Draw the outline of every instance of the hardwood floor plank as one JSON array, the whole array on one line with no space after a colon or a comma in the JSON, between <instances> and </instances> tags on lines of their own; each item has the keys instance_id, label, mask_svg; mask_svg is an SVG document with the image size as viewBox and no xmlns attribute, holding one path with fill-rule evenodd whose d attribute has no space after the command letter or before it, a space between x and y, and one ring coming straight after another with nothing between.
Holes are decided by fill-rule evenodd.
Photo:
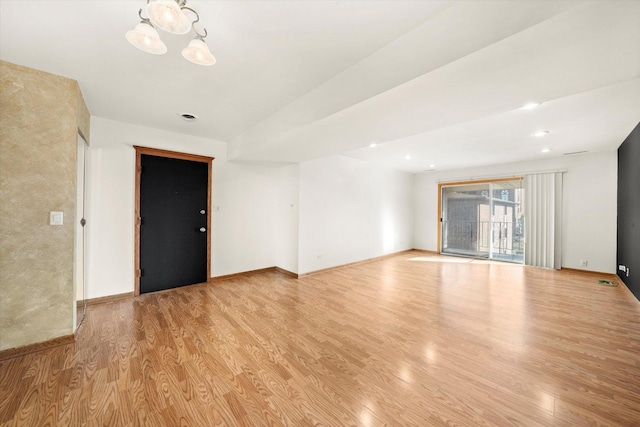
<instances>
[{"instance_id":1,"label":"hardwood floor plank","mask_svg":"<svg viewBox=\"0 0 640 427\"><path fill-rule=\"evenodd\" d=\"M591 425L631 426L640 424L640 304L622 287L599 287L598 276L577 271L552 271L515 265L448 258L416 251L299 278L271 271L90 306L75 343L0 361L0 426L18 425L261 426L450 426L558 426Z\"/></svg>"}]
</instances>

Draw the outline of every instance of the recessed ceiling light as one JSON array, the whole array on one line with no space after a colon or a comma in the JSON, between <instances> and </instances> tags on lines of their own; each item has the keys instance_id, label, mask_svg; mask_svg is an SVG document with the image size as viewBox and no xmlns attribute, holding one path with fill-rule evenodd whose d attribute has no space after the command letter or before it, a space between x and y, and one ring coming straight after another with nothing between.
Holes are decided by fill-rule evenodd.
<instances>
[{"instance_id":1,"label":"recessed ceiling light","mask_svg":"<svg viewBox=\"0 0 640 427\"><path fill-rule=\"evenodd\" d=\"M534 102L530 102L519 108L525 110L530 110L534 109L540 105L540 103Z\"/></svg>"},{"instance_id":2,"label":"recessed ceiling light","mask_svg":"<svg viewBox=\"0 0 640 427\"><path fill-rule=\"evenodd\" d=\"M374 148L378 145L376 143L372 143L369 145L371 148Z\"/></svg>"},{"instance_id":3,"label":"recessed ceiling light","mask_svg":"<svg viewBox=\"0 0 640 427\"><path fill-rule=\"evenodd\" d=\"M434 167L435 169L435 165L433 164L432 163L429 167L433 169Z\"/></svg>"},{"instance_id":4,"label":"recessed ceiling light","mask_svg":"<svg viewBox=\"0 0 640 427\"><path fill-rule=\"evenodd\" d=\"M190 122L197 120L198 118L196 115L188 113L182 113L178 115L184 120Z\"/></svg>"},{"instance_id":5,"label":"recessed ceiling light","mask_svg":"<svg viewBox=\"0 0 640 427\"><path fill-rule=\"evenodd\" d=\"M553 150L550 148L544 148L540 151L543 153L547 153Z\"/></svg>"},{"instance_id":6,"label":"recessed ceiling light","mask_svg":"<svg viewBox=\"0 0 640 427\"><path fill-rule=\"evenodd\" d=\"M550 132L545 130L541 130L536 132L533 135L536 137L542 137L548 134Z\"/></svg>"},{"instance_id":7,"label":"recessed ceiling light","mask_svg":"<svg viewBox=\"0 0 640 427\"><path fill-rule=\"evenodd\" d=\"M407 154L405 157L406 160L411 160L411 156Z\"/></svg>"}]
</instances>

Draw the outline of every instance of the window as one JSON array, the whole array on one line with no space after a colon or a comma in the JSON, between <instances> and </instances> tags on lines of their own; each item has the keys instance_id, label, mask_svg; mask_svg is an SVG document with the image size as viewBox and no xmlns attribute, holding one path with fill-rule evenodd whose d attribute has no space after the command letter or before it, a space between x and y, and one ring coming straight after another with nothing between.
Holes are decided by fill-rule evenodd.
<instances>
[{"instance_id":1,"label":"window","mask_svg":"<svg viewBox=\"0 0 640 427\"><path fill-rule=\"evenodd\" d=\"M440 231L441 241L441 253L501 260L523 263L524 258L524 226L523 207L524 191L521 179L486 182L470 182L441 185L441 227Z\"/></svg>"}]
</instances>

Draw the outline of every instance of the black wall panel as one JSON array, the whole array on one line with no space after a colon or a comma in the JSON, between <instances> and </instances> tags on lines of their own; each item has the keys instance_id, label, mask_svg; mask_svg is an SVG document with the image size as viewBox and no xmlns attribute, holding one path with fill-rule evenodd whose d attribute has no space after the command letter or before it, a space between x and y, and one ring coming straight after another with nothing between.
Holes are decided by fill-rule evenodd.
<instances>
[{"instance_id":1,"label":"black wall panel","mask_svg":"<svg viewBox=\"0 0 640 427\"><path fill-rule=\"evenodd\" d=\"M624 265L629 268L629 275L618 269L618 275L640 301L640 123L632 132L618 149L618 212L617 235L617 265Z\"/></svg>"}]
</instances>

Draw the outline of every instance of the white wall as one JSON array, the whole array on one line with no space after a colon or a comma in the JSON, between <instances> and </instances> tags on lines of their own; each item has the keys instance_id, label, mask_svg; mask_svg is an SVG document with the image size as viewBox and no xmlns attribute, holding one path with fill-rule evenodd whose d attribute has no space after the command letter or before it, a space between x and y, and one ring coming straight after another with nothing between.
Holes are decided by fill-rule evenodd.
<instances>
[{"instance_id":1,"label":"white wall","mask_svg":"<svg viewBox=\"0 0 640 427\"><path fill-rule=\"evenodd\" d=\"M212 276L222 275L275 266L275 228L270 225L274 222L279 172L275 169L226 162L226 143L93 117L91 121L92 136L88 182L89 202L87 209L88 278L87 299L134 291L134 210L135 184L134 180L135 154L134 145L177 151L214 157L213 175L212 206L219 206L219 211L212 212Z\"/></svg>"},{"instance_id":2,"label":"white wall","mask_svg":"<svg viewBox=\"0 0 640 427\"><path fill-rule=\"evenodd\" d=\"M276 218L276 206L279 172L275 168L226 162L218 162L214 161L212 205L221 210L212 212L212 277L276 266L276 245L277 231L274 225Z\"/></svg>"},{"instance_id":3,"label":"white wall","mask_svg":"<svg viewBox=\"0 0 640 427\"><path fill-rule=\"evenodd\" d=\"M415 226L414 230L415 248L436 251L438 221L437 202L438 198L437 189L439 182L476 179L505 176L518 176L528 172L547 171L562 169L567 171L563 178L563 214L562 267L584 269L601 272L615 273L616 253L617 172L617 151L609 151L554 158L545 160L498 165L460 170L422 173L416 176L415 191ZM580 266L580 259L588 260L587 268Z\"/></svg>"},{"instance_id":4,"label":"white wall","mask_svg":"<svg viewBox=\"0 0 640 427\"><path fill-rule=\"evenodd\" d=\"M299 241L299 203L300 199L299 190L300 168L298 164L283 167L279 170L280 176L279 188L277 202L277 214L276 263L277 266L294 273L298 273Z\"/></svg>"},{"instance_id":5,"label":"white wall","mask_svg":"<svg viewBox=\"0 0 640 427\"><path fill-rule=\"evenodd\" d=\"M408 249L413 248L413 174L376 166L368 162L343 156L329 156L331 157L300 163L299 260L299 274L362 260Z\"/></svg>"}]
</instances>

